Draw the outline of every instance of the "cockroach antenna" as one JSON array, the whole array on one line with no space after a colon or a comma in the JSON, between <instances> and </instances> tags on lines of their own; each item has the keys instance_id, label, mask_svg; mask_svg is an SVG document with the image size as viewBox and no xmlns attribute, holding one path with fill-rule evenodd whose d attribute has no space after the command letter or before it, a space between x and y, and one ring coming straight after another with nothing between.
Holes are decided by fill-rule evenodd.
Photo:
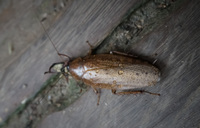
<instances>
[{"instance_id":1,"label":"cockroach antenna","mask_svg":"<svg viewBox=\"0 0 200 128\"><path fill-rule=\"evenodd\" d=\"M42 27L42 28L45 33L45 34L51 43L53 47L54 48L61 59L62 63L61 61L59 64L63 64L63 67L67 66L69 61L72 59L67 55L59 53L55 45L49 35L49 34L45 28L43 23L39 20L39 18L38 14L34 11L35 16L38 21ZM51 71L51 68L54 68L52 67L56 65L54 63L49 69L49 71L44 73L44 74L49 73L55 73ZM66 61L65 62L62 56L66 57L69 59Z\"/></svg>"},{"instance_id":2,"label":"cockroach antenna","mask_svg":"<svg viewBox=\"0 0 200 128\"><path fill-rule=\"evenodd\" d=\"M45 34L51 43L53 47L56 51L57 53L60 57L63 62L64 62L64 59L61 57L63 56L67 57L70 61L71 58L70 57L64 54L59 53L55 45L49 35L49 34L45 28L43 23L39 20L39 15L34 11L35 16L38 21L42 27L42 28L45 33ZM34 2L35 1L32 1L32 6Z\"/></svg>"},{"instance_id":3,"label":"cockroach antenna","mask_svg":"<svg viewBox=\"0 0 200 128\"><path fill-rule=\"evenodd\" d=\"M39 23L41 24L43 31L44 29L45 34L50 41L52 45L56 51L57 53L60 57L63 62L65 60L60 56L64 54L59 53L55 46L55 45L50 37L48 32L46 30L42 22L40 20ZM36 13L35 12L36 16L37 17L38 17ZM67 56L69 59L71 58Z\"/></svg>"}]
</instances>

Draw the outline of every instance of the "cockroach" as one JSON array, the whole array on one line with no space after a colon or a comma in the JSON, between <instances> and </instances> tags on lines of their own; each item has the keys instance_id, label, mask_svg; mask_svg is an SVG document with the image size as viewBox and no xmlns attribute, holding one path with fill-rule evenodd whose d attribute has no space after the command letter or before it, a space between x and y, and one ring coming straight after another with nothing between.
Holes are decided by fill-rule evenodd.
<instances>
[{"instance_id":1,"label":"cockroach","mask_svg":"<svg viewBox=\"0 0 200 128\"><path fill-rule=\"evenodd\" d=\"M40 21L42 27L54 48L58 54L58 55L67 57L69 59L66 61L57 63L53 63L50 67L48 71L43 74L52 73L52 68L56 68L57 72L61 72L66 78L67 81L69 73L74 79L81 81L85 84L91 86L98 97L97 105L99 105L100 97L100 89L110 89L113 94L118 95L136 94L143 93L147 93L160 96L161 95L157 93L153 93L143 90L132 90L134 89L154 85L160 80L160 72L158 68L151 64L146 61L136 58L131 55L125 53L117 52L116 51L111 54L100 54L92 55L92 47L88 41L87 42L90 47L90 51L89 51L88 55L82 58L80 57L72 60L69 56L59 53L49 35L43 25Z\"/></svg>"},{"instance_id":2,"label":"cockroach","mask_svg":"<svg viewBox=\"0 0 200 128\"><path fill-rule=\"evenodd\" d=\"M50 66L49 71L45 72L45 74L48 73L53 73L52 68L54 69L54 67L59 68L58 72L60 72L67 77L69 73L75 80L81 81L85 84L91 86L94 90L98 97L97 105L99 104L100 98L100 89L110 89L113 94L120 95L132 94L147 93L154 95L161 95L157 93L152 93L147 91L141 90L131 90L134 89L140 88L144 87L154 85L160 80L160 73L159 69L154 66L146 61L141 60L130 55L118 52L114 52L111 54L100 54L92 55L91 52L92 48L90 48L90 51L88 55L82 58L80 57L72 60L68 56L63 54L59 54L59 55L63 55L69 58L68 61L63 62L55 63ZM90 47L92 46L88 43Z\"/></svg>"}]
</instances>

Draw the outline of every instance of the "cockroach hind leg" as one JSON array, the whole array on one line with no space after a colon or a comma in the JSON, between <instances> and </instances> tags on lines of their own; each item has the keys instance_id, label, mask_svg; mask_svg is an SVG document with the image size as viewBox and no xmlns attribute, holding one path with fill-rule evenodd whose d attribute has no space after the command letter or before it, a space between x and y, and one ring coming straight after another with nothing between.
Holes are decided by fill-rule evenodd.
<instances>
[{"instance_id":1,"label":"cockroach hind leg","mask_svg":"<svg viewBox=\"0 0 200 128\"><path fill-rule=\"evenodd\" d=\"M130 54L117 51L110 51L110 54L122 55L125 56L137 58L139 56L135 56Z\"/></svg>"},{"instance_id":2,"label":"cockroach hind leg","mask_svg":"<svg viewBox=\"0 0 200 128\"><path fill-rule=\"evenodd\" d=\"M86 41L87 44L89 45L90 49L87 55L91 55L92 53L93 46L88 42L90 41Z\"/></svg>"},{"instance_id":3,"label":"cockroach hind leg","mask_svg":"<svg viewBox=\"0 0 200 128\"><path fill-rule=\"evenodd\" d=\"M160 94L158 93L154 93L142 90L126 91L116 92L116 90L114 89L112 89L112 93L116 95L124 95L133 94L137 94L148 93L148 94L160 96Z\"/></svg>"},{"instance_id":4,"label":"cockroach hind leg","mask_svg":"<svg viewBox=\"0 0 200 128\"><path fill-rule=\"evenodd\" d=\"M97 88L99 89L92 87L94 91L98 96L97 102L97 106L98 104L99 106L100 98L101 89Z\"/></svg>"}]
</instances>

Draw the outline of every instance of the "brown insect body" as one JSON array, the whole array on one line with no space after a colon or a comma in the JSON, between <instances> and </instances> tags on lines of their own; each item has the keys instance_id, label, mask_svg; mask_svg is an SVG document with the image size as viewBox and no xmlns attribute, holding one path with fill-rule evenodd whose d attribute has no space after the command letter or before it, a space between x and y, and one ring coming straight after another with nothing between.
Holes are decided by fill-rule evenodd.
<instances>
[{"instance_id":1,"label":"brown insect body","mask_svg":"<svg viewBox=\"0 0 200 128\"><path fill-rule=\"evenodd\" d=\"M69 72L74 79L81 81L87 85L91 86L98 95L98 100L97 105L99 104L100 98L100 89L103 88L107 89L111 89L112 93L115 94L122 95L129 94L148 93L154 95L161 95L157 93L153 93L146 91L142 90L138 90L126 91L117 92L117 90L122 90L139 88L147 86L155 85L160 79L160 70L147 62L139 59L133 58L132 56L122 53L118 52L114 52L117 54L103 54L91 55L91 49L87 56L82 58L78 58L73 60L57 63L52 64L52 66L50 66L49 71L44 73L52 73L51 69L55 67L55 69L63 74L67 77ZM62 54L58 53L60 55L68 57L70 59L67 55ZM92 48L92 46L87 42L91 48Z\"/></svg>"},{"instance_id":2,"label":"brown insect body","mask_svg":"<svg viewBox=\"0 0 200 128\"><path fill-rule=\"evenodd\" d=\"M161 95L157 93L153 93L146 91L142 90L138 90L126 91L117 92L117 90L122 90L139 88L154 85L160 80L160 73L159 69L145 61L140 60L128 55L124 55L123 53L113 54L104 54L90 55L91 51L90 49L89 55L86 56L86 57L74 59L74 60L57 63L52 64L52 65L49 69L49 71L44 73L52 73L51 69L55 67L59 73L60 72L66 76L67 76L69 72L74 79L81 81L87 85L91 86L98 95L98 100L97 105L99 104L100 98L100 89L103 88L107 89L111 89L113 94L123 95L128 94L148 93L154 95ZM62 55L68 57L67 55L61 54L58 55Z\"/></svg>"},{"instance_id":3,"label":"brown insect body","mask_svg":"<svg viewBox=\"0 0 200 128\"><path fill-rule=\"evenodd\" d=\"M83 58L78 58L70 62L68 68L69 72L74 78L78 80L82 80L86 85L90 85L94 88L101 88L119 90L130 89L139 88L156 84L158 80L159 82L160 76L160 71L155 67L147 62L127 56L120 55L106 54L99 54L95 55L90 55Z\"/></svg>"},{"instance_id":4,"label":"brown insect body","mask_svg":"<svg viewBox=\"0 0 200 128\"><path fill-rule=\"evenodd\" d=\"M147 93L155 95L160 95L160 94L148 92L143 90L124 92L116 92L116 90L121 90L139 88L147 86L155 85L160 79L160 73L159 69L148 63L148 62L137 59L134 58L128 55L123 53L117 52L118 55L110 54L105 54L91 55L92 49L92 47L88 41L87 42L90 47L89 55L83 58L78 58L71 61L67 61L58 63L55 63L50 66L49 71L45 72L45 74L48 73L52 73L51 69L57 65L61 65L57 67L56 66L57 70L58 71L65 75L68 81L67 75L68 77L68 71L75 79L80 80L82 80L85 84L90 85L95 91L98 95L98 100L97 104L99 104L100 96L100 92L99 88L111 89L113 94L123 95L126 94L134 94L146 92ZM40 22L42 27L44 30L51 43L55 49L59 56L67 56L70 60L70 57L64 54L60 54L56 48L54 44L49 35L45 29L42 23Z\"/></svg>"}]
</instances>

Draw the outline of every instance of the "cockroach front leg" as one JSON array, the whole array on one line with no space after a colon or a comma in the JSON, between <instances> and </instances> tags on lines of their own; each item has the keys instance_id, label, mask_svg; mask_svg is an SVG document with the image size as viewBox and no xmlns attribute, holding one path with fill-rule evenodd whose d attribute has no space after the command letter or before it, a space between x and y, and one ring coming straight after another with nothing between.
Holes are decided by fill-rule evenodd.
<instances>
[{"instance_id":1,"label":"cockroach front leg","mask_svg":"<svg viewBox=\"0 0 200 128\"><path fill-rule=\"evenodd\" d=\"M94 91L98 96L97 102L97 106L98 104L99 106L100 98L101 89L97 88L99 89L92 87Z\"/></svg>"},{"instance_id":2,"label":"cockroach front leg","mask_svg":"<svg viewBox=\"0 0 200 128\"><path fill-rule=\"evenodd\" d=\"M124 91L120 92L116 92L116 89L112 89L112 93L116 95L122 95L135 94L147 93L152 95L156 95L160 96L160 94L156 93L152 93L147 91L141 90L130 91L122 92Z\"/></svg>"}]
</instances>

